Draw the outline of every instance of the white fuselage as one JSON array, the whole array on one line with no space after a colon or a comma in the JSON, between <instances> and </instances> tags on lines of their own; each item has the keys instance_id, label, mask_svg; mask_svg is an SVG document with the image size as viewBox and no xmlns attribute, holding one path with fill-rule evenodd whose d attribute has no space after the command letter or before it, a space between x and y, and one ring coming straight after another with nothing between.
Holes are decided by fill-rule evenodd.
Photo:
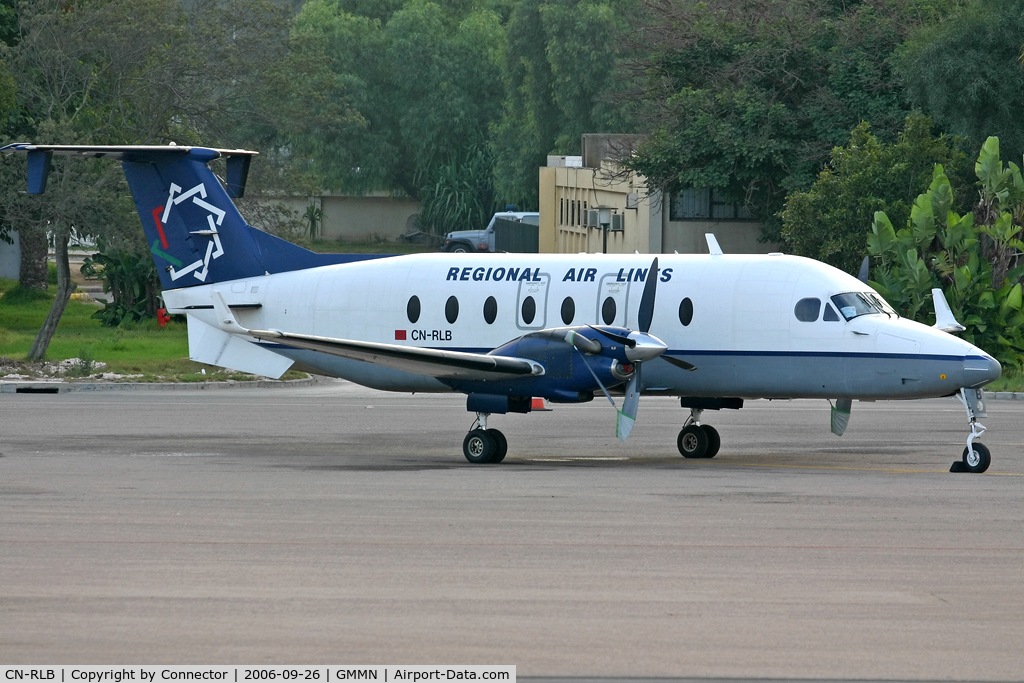
<instances>
[{"instance_id":1,"label":"white fuselage","mask_svg":"<svg viewBox=\"0 0 1024 683\"><path fill-rule=\"evenodd\" d=\"M651 333L665 342L671 354L699 366L692 374L656 360L644 372L645 389L680 395L794 397L908 398L951 394L965 384L964 366L971 358L992 359L971 344L933 328L880 312L828 321L823 314L833 294L872 291L855 278L814 260L784 255L659 255L659 280ZM611 325L635 329L640 298L652 255L439 254L394 257L166 291L163 295L171 313L184 313L215 326L210 291L220 291L229 305L260 304L259 308L233 308L241 327L410 346L485 352L532 331L567 325ZM372 369L359 361L356 365L320 367L308 351L301 363L373 386ZM450 390L411 376L406 384L394 374L378 387L397 390ZM794 311L798 301L817 298L822 308L813 321L800 321ZM359 372L342 369L359 365Z\"/></svg>"}]
</instances>

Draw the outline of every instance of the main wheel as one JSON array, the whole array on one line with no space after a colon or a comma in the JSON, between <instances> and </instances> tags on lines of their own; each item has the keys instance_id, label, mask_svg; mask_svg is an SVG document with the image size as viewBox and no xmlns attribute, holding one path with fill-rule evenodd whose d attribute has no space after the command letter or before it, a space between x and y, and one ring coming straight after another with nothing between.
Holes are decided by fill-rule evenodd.
<instances>
[{"instance_id":1,"label":"main wheel","mask_svg":"<svg viewBox=\"0 0 1024 683\"><path fill-rule=\"evenodd\" d=\"M507 440L503 433L496 429L489 429L485 431L494 439L496 446L496 452L491 461L493 463L499 463L506 457L508 445Z\"/></svg>"},{"instance_id":2,"label":"main wheel","mask_svg":"<svg viewBox=\"0 0 1024 683\"><path fill-rule=\"evenodd\" d=\"M492 462L494 457L497 452L497 445L494 439L487 431L480 429L474 429L467 434L464 440L463 447L464 455L469 462L475 464L484 464Z\"/></svg>"},{"instance_id":3,"label":"main wheel","mask_svg":"<svg viewBox=\"0 0 1024 683\"><path fill-rule=\"evenodd\" d=\"M990 452L984 444L974 442L970 451L965 447L962 458L964 466L968 472L975 473L982 473L987 470L991 462Z\"/></svg>"},{"instance_id":4,"label":"main wheel","mask_svg":"<svg viewBox=\"0 0 1024 683\"><path fill-rule=\"evenodd\" d=\"M706 458L713 458L718 452L720 448L721 442L720 436L717 430L713 427L709 425L701 425L708 439L708 446L704 456Z\"/></svg>"},{"instance_id":5,"label":"main wheel","mask_svg":"<svg viewBox=\"0 0 1024 683\"><path fill-rule=\"evenodd\" d=\"M449 247L448 251L452 253L469 253L470 249L468 244L462 242L458 242L453 244Z\"/></svg>"},{"instance_id":6,"label":"main wheel","mask_svg":"<svg viewBox=\"0 0 1024 683\"><path fill-rule=\"evenodd\" d=\"M677 438L677 447L682 456L686 458L703 458L707 452L709 443L708 435L701 426L692 424L683 428L680 432Z\"/></svg>"}]
</instances>

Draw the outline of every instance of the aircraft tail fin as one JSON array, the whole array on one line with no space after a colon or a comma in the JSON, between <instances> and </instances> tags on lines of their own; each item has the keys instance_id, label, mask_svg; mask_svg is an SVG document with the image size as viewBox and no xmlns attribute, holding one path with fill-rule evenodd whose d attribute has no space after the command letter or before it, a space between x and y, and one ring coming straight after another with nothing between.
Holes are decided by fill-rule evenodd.
<instances>
[{"instance_id":1,"label":"aircraft tail fin","mask_svg":"<svg viewBox=\"0 0 1024 683\"><path fill-rule=\"evenodd\" d=\"M250 163L257 152L183 146L90 146L36 145L15 143L0 150L23 152L28 154L28 193L39 194L45 190L52 155L115 159L121 162L164 290L252 277L266 274L380 257L376 255L318 255L247 225L231 199L243 197ZM227 164L226 185L222 184L208 166L209 162L225 156Z\"/></svg>"}]
</instances>

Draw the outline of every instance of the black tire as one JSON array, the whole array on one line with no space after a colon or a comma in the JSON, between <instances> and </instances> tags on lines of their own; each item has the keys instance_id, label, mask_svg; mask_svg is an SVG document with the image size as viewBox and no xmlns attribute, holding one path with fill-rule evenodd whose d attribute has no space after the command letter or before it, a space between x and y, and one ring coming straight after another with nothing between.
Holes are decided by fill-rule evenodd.
<instances>
[{"instance_id":1,"label":"black tire","mask_svg":"<svg viewBox=\"0 0 1024 683\"><path fill-rule=\"evenodd\" d=\"M480 429L474 429L467 434L464 440L463 447L464 455L469 462L475 464L486 464L491 462L497 450L497 445L494 439L487 431Z\"/></svg>"},{"instance_id":2,"label":"black tire","mask_svg":"<svg viewBox=\"0 0 1024 683\"><path fill-rule=\"evenodd\" d=\"M681 430L677 438L677 447L681 455L686 458L703 458L708 449L708 437L705 431L700 426L691 424Z\"/></svg>"},{"instance_id":3,"label":"black tire","mask_svg":"<svg viewBox=\"0 0 1024 683\"><path fill-rule=\"evenodd\" d=\"M496 446L496 452L491 461L493 463L500 463L506 457L508 446L507 440L503 433L496 429L488 429L487 432L495 442Z\"/></svg>"},{"instance_id":4,"label":"black tire","mask_svg":"<svg viewBox=\"0 0 1024 683\"><path fill-rule=\"evenodd\" d=\"M706 458L713 458L719 451L721 443L719 432L713 427L709 425L702 425L702 428L708 438L708 446L704 456Z\"/></svg>"},{"instance_id":5,"label":"black tire","mask_svg":"<svg viewBox=\"0 0 1024 683\"><path fill-rule=\"evenodd\" d=\"M469 245L465 243L461 242L456 242L449 246L447 250L452 253L468 253L472 251Z\"/></svg>"},{"instance_id":6,"label":"black tire","mask_svg":"<svg viewBox=\"0 0 1024 683\"><path fill-rule=\"evenodd\" d=\"M980 443L975 442L973 445L973 457L969 452L966 446L963 452L962 459L965 470L972 473L983 473L987 470L991 463L991 456L989 451L985 445Z\"/></svg>"}]
</instances>

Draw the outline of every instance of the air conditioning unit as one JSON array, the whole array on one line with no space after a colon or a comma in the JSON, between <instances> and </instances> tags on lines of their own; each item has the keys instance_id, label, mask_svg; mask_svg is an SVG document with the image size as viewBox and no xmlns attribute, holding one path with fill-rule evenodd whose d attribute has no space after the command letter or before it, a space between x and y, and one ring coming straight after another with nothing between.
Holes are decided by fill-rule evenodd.
<instances>
[{"instance_id":1,"label":"air conditioning unit","mask_svg":"<svg viewBox=\"0 0 1024 683\"><path fill-rule=\"evenodd\" d=\"M625 214L612 214L611 218L610 229L612 231L624 231L624 222Z\"/></svg>"},{"instance_id":2,"label":"air conditioning unit","mask_svg":"<svg viewBox=\"0 0 1024 683\"><path fill-rule=\"evenodd\" d=\"M600 227L599 220L599 210L585 210L585 218L584 227Z\"/></svg>"}]
</instances>

